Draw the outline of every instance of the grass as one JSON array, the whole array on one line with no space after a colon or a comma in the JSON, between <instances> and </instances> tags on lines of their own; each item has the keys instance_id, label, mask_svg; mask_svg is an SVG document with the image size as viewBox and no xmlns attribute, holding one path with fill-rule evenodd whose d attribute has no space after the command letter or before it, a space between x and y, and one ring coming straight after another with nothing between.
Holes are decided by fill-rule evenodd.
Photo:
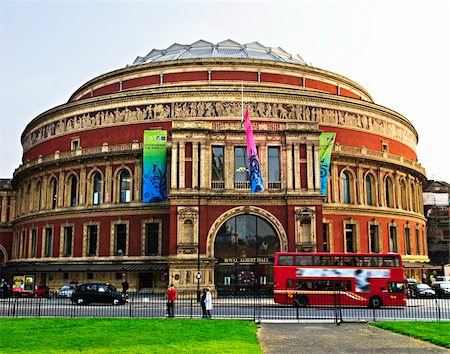
<instances>
[{"instance_id":1,"label":"grass","mask_svg":"<svg viewBox=\"0 0 450 354\"><path fill-rule=\"evenodd\" d=\"M258 326L253 322L237 320L210 320L162 319L133 319L89 318L0 318L0 353L159 353L247 353L262 353L256 334Z\"/></svg>"},{"instance_id":2,"label":"grass","mask_svg":"<svg viewBox=\"0 0 450 354\"><path fill-rule=\"evenodd\" d=\"M388 330L398 333L406 335L441 346L448 348L450 348L450 322L411 322L396 321L392 322L379 322L371 323L371 325Z\"/></svg>"}]
</instances>

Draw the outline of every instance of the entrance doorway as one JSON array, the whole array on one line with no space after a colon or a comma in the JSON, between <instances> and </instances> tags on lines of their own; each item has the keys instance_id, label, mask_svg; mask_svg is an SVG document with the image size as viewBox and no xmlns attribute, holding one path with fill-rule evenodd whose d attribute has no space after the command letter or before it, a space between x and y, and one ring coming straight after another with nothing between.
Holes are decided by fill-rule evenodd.
<instances>
[{"instance_id":1,"label":"entrance doorway","mask_svg":"<svg viewBox=\"0 0 450 354\"><path fill-rule=\"evenodd\" d=\"M242 214L231 218L224 223L219 230L216 236L214 247L214 255L218 262L215 268L215 285L216 289L219 294L241 294L250 293L255 291L269 293L273 291L273 261L274 253L280 250L280 240L273 226L265 219L256 215Z\"/></svg>"}]
</instances>

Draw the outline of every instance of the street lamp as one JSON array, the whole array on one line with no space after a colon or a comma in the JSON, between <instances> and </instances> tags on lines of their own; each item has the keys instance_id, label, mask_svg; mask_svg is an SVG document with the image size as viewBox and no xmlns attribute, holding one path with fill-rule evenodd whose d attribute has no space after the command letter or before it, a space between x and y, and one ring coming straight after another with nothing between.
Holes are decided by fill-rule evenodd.
<instances>
[{"instance_id":1,"label":"street lamp","mask_svg":"<svg viewBox=\"0 0 450 354\"><path fill-rule=\"evenodd\" d=\"M197 302L200 302L200 285L201 273L199 270L196 274L197 284Z\"/></svg>"}]
</instances>

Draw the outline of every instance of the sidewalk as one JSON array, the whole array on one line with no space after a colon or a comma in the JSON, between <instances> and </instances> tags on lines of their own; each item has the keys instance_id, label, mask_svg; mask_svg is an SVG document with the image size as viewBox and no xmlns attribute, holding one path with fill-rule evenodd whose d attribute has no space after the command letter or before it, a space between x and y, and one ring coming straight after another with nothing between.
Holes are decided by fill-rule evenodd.
<instances>
[{"instance_id":1,"label":"sidewalk","mask_svg":"<svg viewBox=\"0 0 450 354\"><path fill-rule=\"evenodd\" d=\"M330 323L262 323L258 335L264 354L335 353L371 353L375 354L384 353L406 354L417 353L450 353L450 350L422 341L371 326L365 323L344 323L338 326Z\"/></svg>"}]
</instances>

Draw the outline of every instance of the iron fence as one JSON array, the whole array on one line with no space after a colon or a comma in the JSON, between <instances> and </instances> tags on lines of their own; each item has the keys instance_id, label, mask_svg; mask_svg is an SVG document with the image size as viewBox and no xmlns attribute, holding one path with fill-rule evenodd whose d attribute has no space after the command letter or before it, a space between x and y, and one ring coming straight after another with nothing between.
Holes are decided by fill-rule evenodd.
<instances>
[{"instance_id":1,"label":"iron fence","mask_svg":"<svg viewBox=\"0 0 450 354\"><path fill-rule=\"evenodd\" d=\"M418 321L450 321L450 299L428 298L429 299L412 298L408 299L406 306L392 307L388 306L375 309L363 307L344 307L337 301L329 306L316 306L296 307L289 305L274 304L273 297L266 294L256 293L250 293L238 296L226 295L216 296L213 300L212 318L225 318L244 319L257 321L278 320L287 320L310 321L326 320L336 322L383 321L405 320ZM123 305L92 303L88 305L73 304L70 298L60 298L53 296L49 298L0 298L0 317L116 317L139 318L161 318L167 316L165 292L155 292L147 294L128 293L129 301ZM197 292L178 292L175 304L175 317L188 318L202 318L201 306L197 301Z\"/></svg>"}]
</instances>

